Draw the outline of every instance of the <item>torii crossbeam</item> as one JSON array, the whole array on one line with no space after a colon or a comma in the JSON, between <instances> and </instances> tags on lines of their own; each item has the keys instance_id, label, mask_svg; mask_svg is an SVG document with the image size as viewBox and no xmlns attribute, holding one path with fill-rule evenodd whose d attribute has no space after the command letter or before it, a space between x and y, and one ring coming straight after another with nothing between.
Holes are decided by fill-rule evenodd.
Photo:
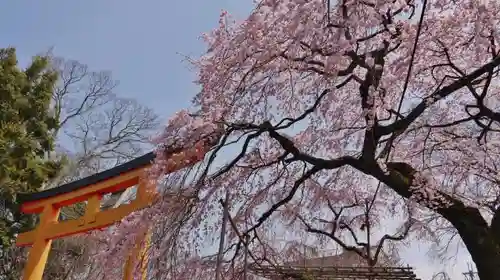
<instances>
[{"instance_id":1,"label":"torii crossbeam","mask_svg":"<svg viewBox=\"0 0 500 280\"><path fill-rule=\"evenodd\" d=\"M152 204L155 195L156 183L151 183L150 179L143 176L154 160L156 154L152 152L126 163L96 174L52 189L30 194L19 194L18 197L22 204L20 209L26 214L40 214L40 222L34 230L20 234L17 239L16 246L31 246L23 275L23 280L41 280L53 239L64 237L107 227L121 220L131 213ZM164 173L171 173L192 165L202 160L207 152L219 142L219 137L209 137L201 140L192 147L167 153L169 159ZM101 210L101 198L106 194L121 191L133 186L137 186L136 198L129 204L125 204L111 209ZM60 208L87 201L85 213L81 218L74 220L58 221ZM125 280L132 279L129 267L124 274Z\"/></svg>"}]
</instances>

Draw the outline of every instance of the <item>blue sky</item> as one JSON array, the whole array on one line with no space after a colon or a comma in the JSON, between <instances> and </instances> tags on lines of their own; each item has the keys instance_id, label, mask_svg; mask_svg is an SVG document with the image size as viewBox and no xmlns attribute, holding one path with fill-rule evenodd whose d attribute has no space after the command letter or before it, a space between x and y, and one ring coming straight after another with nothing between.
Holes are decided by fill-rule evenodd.
<instances>
[{"instance_id":1,"label":"blue sky","mask_svg":"<svg viewBox=\"0 0 500 280\"><path fill-rule=\"evenodd\" d=\"M143 104L153 108L163 119L189 105L190 99L198 90L192 82L196 75L188 69L188 64L182 61L182 57L179 53L196 56L203 52L204 46L198 38L201 33L210 30L216 26L221 9L225 9L240 17L248 13L252 5L251 0L195 0L169 1L151 0L143 1L121 0L101 0L71 1L53 0L49 1L20 0L16 1L4 1L2 7L3 14L0 20L1 47L16 46L20 62L26 61L34 55L48 50L53 47L54 54L69 59L77 60L88 65L93 70L109 70L120 83L117 93L124 97L134 98ZM431 264L426 257L426 248L415 246L403 252L404 260L419 268L417 272L422 279L426 279L441 267L439 263ZM457 267L447 267L461 280L461 272L466 271L465 258L461 258Z\"/></svg>"},{"instance_id":2,"label":"blue sky","mask_svg":"<svg viewBox=\"0 0 500 280\"><path fill-rule=\"evenodd\" d=\"M46 51L52 47L55 55L77 60L88 65L93 70L110 70L120 83L116 92L125 97L131 97L152 108L162 117L166 117L189 104L190 99L196 92L196 86L191 83L196 76L191 72L179 53L196 56L203 52L204 46L198 36L203 32L208 31L216 26L221 9L227 9L238 15L247 14L252 5L251 1L212 0L208 1L193 0L171 1L152 0L144 1L120 0L106 0L66 1L58 0L44 1L23 0L19 1L4 1L2 7L3 15L0 19L0 30L2 47L9 45L16 46L20 62L28 60L34 55Z\"/></svg>"}]
</instances>

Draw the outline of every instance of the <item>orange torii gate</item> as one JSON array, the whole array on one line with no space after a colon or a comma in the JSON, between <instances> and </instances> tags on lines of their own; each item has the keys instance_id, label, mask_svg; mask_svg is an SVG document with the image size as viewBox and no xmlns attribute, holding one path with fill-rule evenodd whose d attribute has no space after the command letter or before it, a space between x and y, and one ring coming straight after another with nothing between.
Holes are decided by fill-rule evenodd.
<instances>
[{"instance_id":1,"label":"orange torii gate","mask_svg":"<svg viewBox=\"0 0 500 280\"><path fill-rule=\"evenodd\" d=\"M151 184L149 179L143 178L143 174L151 165L155 157L155 153L151 152L145 155L108 170L96 174L61 186L36 193L18 195L18 199L22 202L21 209L26 214L40 214L40 222L34 230L19 234L15 245L22 246L31 246L23 276L23 280L41 280L53 239L60 238L107 227L121 220L128 215L133 212L150 205L155 197L156 184ZM201 140L191 148L167 152L169 158L165 173L171 173L192 165L202 160L207 152L218 143L220 137L209 137ZM122 191L133 186L137 186L136 198L130 203L106 210L101 210L101 198L106 194ZM60 208L87 201L85 213L81 218L75 220L59 221ZM124 280L131 280L134 263L133 259L144 250L140 248L134 248L134 255L130 257L124 269ZM145 266L142 262L140 266L143 270L143 278L145 279Z\"/></svg>"}]
</instances>

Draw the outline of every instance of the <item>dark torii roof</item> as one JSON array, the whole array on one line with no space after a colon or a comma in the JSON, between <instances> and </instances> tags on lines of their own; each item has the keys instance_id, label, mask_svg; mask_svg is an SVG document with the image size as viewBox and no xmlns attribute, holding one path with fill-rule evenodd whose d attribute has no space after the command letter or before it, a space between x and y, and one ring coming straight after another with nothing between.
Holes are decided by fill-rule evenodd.
<instances>
[{"instance_id":1,"label":"dark torii roof","mask_svg":"<svg viewBox=\"0 0 500 280\"><path fill-rule=\"evenodd\" d=\"M101 182L120 175L127 172L135 170L148 165L155 159L155 152L149 152L149 153L107 170L95 174L69 183L57 187L34 193L21 193L16 196L21 203L24 203L41 200L60 195L78 190L87 186Z\"/></svg>"},{"instance_id":2,"label":"dark torii roof","mask_svg":"<svg viewBox=\"0 0 500 280\"><path fill-rule=\"evenodd\" d=\"M155 152L150 152L142 156L136 158L130 161L112 168L84 178L53 188L34 193L21 193L17 195L18 201L21 203L31 202L41 200L60 195L78 190L87 186L101 182L120 175L124 173L144 167L152 163L156 156ZM211 147L215 146L221 138L224 130L220 129L213 134L207 135L201 138L200 141L203 141L204 145ZM184 147L177 145L172 145L162 152L166 155L171 155L182 151Z\"/></svg>"}]
</instances>

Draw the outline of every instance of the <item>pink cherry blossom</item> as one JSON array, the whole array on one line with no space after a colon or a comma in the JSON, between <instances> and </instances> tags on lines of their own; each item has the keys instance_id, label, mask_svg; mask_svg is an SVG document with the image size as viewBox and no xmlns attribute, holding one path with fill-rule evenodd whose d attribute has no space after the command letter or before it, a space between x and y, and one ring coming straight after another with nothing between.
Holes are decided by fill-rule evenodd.
<instances>
[{"instance_id":1,"label":"pink cherry blossom","mask_svg":"<svg viewBox=\"0 0 500 280\"><path fill-rule=\"evenodd\" d=\"M242 279L245 264L276 265L299 258L300 246L329 247L333 242L362 256L371 265L377 262L375 254L363 249L368 241L359 239L367 225L383 231L383 223L394 218L394 223L401 222L397 232L382 235L369 246L386 247L410 234L436 242L439 228L450 228L460 236L476 265L481 279L494 279L500 271L500 227L498 159L500 154L499 127L500 122L498 85L500 1L444 0L426 1L420 0L261 0L246 20L239 23L223 11L218 28L204 35L208 52L196 61L200 91L193 100L196 117L183 110L175 115L157 140L159 155L151 176L155 179L162 177L162 196L158 203L123 222L110 242L115 246L130 247L123 239L134 236L146 225L157 233L151 252L154 273L163 279L214 279L216 245L219 239L222 211L220 200L226 192L230 193L230 215L222 266L224 279ZM224 132L215 147L194 167L165 175L173 160L168 151L183 147L194 147L200 139L215 134L223 128ZM244 250L245 236L250 236L249 250Z\"/></svg>"}]
</instances>

